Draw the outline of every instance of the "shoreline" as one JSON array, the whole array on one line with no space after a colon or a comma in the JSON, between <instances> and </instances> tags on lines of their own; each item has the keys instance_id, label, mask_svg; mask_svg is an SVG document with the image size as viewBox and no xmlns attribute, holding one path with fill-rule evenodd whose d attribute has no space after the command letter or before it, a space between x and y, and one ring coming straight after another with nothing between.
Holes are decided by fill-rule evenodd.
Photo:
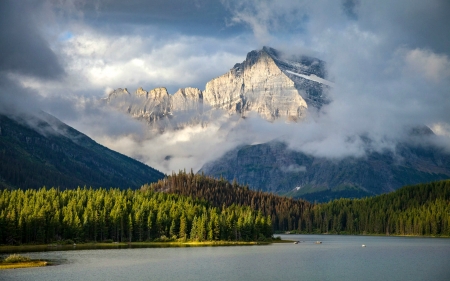
<instances>
[{"instance_id":1,"label":"shoreline","mask_svg":"<svg viewBox=\"0 0 450 281\"><path fill-rule=\"evenodd\" d=\"M243 246L266 245L274 243L281 243L278 241L255 241L251 242L239 241L210 241L198 242L192 241L194 242L124 242L104 243L100 242L96 243L92 242L93 243L65 244L32 244L15 246L5 245L0 245L0 254L20 253L27 252L63 251L80 250L111 249L141 248L159 248L182 247L196 247L219 246Z\"/></svg>"},{"instance_id":2,"label":"shoreline","mask_svg":"<svg viewBox=\"0 0 450 281\"><path fill-rule=\"evenodd\" d=\"M274 236L281 235L322 235L327 236L327 235L348 236L357 236L378 237L404 237L425 238L450 238L450 236L441 235L435 236L415 235L396 235L392 234L388 235L382 234L358 234L330 233L274 233Z\"/></svg>"}]
</instances>

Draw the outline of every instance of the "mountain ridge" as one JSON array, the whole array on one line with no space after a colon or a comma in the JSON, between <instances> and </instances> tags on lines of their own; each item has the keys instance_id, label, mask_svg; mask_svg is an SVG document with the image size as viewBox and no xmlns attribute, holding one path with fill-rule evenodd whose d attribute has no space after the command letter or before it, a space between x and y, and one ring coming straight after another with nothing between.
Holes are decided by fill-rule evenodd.
<instances>
[{"instance_id":1,"label":"mountain ridge","mask_svg":"<svg viewBox=\"0 0 450 281\"><path fill-rule=\"evenodd\" d=\"M0 188L39 188L45 185L49 187L74 188L78 186L136 188L143 184L163 178L164 174L138 161L109 149L97 143L88 137L43 111L36 115L7 116L0 113Z\"/></svg>"},{"instance_id":2,"label":"mountain ridge","mask_svg":"<svg viewBox=\"0 0 450 281\"><path fill-rule=\"evenodd\" d=\"M241 183L247 183L252 189L271 192L308 200L321 202L342 197L365 197L394 191L402 186L450 178L450 156L437 147L416 145L405 143L398 143L394 155L393 151L373 152L368 151L365 158L348 157L336 160L313 156L302 152L292 150L282 141L273 141L268 143L253 145L244 145L228 152L220 158L204 165L199 172L214 177L223 177L228 181L236 180Z\"/></svg>"},{"instance_id":3,"label":"mountain ridge","mask_svg":"<svg viewBox=\"0 0 450 281\"><path fill-rule=\"evenodd\" d=\"M186 116L186 112L190 113L192 119L208 119L208 113L212 109L220 109L225 111L229 114L237 114L244 117L254 111L269 122L279 118L286 118L292 121L304 120L309 107L319 109L329 102L326 93L332 83L325 80L326 76L325 62L315 58L304 56L297 58L284 58L281 52L269 47L263 47L260 51L250 51L243 63L238 63L226 73L207 82L203 91L197 88L182 88L172 95L168 93L167 88L161 87L148 91L138 88L134 94L130 94L126 88L119 88L110 93L107 98L103 99L106 104L130 115L134 118L145 121L161 130L167 127L179 128L179 121L175 120L178 115Z\"/></svg>"}]
</instances>

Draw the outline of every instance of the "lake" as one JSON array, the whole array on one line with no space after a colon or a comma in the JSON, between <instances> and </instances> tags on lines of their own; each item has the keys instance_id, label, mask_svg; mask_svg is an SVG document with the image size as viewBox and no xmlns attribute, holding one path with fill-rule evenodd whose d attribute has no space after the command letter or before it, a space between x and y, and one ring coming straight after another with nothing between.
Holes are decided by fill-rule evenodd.
<instances>
[{"instance_id":1,"label":"lake","mask_svg":"<svg viewBox=\"0 0 450 281\"><path fill-rule=\"evenodd\" d=\"M258 246L236 246L122 249L37 252L23 254L35 258L63 261L60 265L44 267L0 271L0 280L144 280L322 280L450 280L450 239L438 238L390 237L319 235L280 235L285 239L303 241L298 244L287 243ZM315 244L315 241L322 241L322 244Z\"/></svg>"}]
</instances>

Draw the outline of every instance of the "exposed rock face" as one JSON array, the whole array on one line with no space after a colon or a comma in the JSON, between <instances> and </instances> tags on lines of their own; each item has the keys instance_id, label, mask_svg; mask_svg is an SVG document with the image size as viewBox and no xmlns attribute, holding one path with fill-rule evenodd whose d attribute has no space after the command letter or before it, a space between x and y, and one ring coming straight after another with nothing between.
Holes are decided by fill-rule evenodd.
<instances>
[{"instance_id":1,"label":"exposed rock face","mask_svg":"<svg viewBox=\"0 0 450 281\"><path fill-rule=\"evenodd\" d=\"M203 107L203 92L196 88L185 88L183 89L179 89L172 97L172 111L189 111L194 110L202 113Z\"/></svg>"},{"instance_id":2,"label":"exposed rock face","mask_svg":"<svg viewBox=\"0 0 450 281\"><path fill-rule=\"evenodd\" d=\"M109 105L129 114L134 118L141 120L144 120L151 125L155 125L157 129L164 130L165 127L172 126L174 125L169 122L174 112L192 111L197 114L202 112L203 105L202 102L202 93L199 89L193 88L187 88L178 90L174 95L170 95L165 88L156 88L148 92L139 87L134 94L130 94L125 87L125 89L118 88L111 93L106 100ZM181 124L175 124L179 126Z\"/></svg>"},{"instance_id":3,"label":"exposed rock face","mask_svg":"<svg viewBox=\"0 0 450 281\"><path fill-rule=\"evenodd\" d=\"M246 60L242 63L237 65L226 74L214 79L207 83L204 98L205 102L216 108L221 108L227 110L231 113L239 113L243 115L248 112L258 112L264 119L271 120L281 117L287 117L295 120L300 119L305 116L308 105L296 87L295 82L285 74L276 63L275 58L271 49L265 47L260 52L253 51L248 54Z\"/></svg>"},{"instance_id":4,"label":"exposed rock face","mask_svg":"<svg viewBox=\"0 0 450 281\"><path fill-rule=\"evenodd\" d=\"M249 52L244 62L236 64L229 72L208 82L204 91L194 88L179 89L174 95L170 95L165 88L157 88L148 92L140 88L132 95L125 89L118 89L111 93L105 101L110 105L130 114L135 118L146 120L149 124L159 123L159 127L163 127L170 123L171 126L178 127L180 121L170 122L176 116L188 112L192 113L190 117L193 120L201 116L206 108L224 109L231 114L237 114L244 116L251 112L255 112L269 121L282 117L292 120L300 120L306 116L308 107L318 108L327 103L326 92L331 83L325 80L325 63L317 59L304 56L296 59L286 59L278 52L271 48L265 47L261 50Z\"/></svg>"}]
</instances>

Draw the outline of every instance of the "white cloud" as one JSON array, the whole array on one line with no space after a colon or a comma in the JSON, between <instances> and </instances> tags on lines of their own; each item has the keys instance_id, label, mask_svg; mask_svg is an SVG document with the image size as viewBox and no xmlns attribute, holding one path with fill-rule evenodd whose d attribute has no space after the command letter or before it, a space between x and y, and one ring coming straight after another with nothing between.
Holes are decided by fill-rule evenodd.
<instances>
[{"instance_id":1,"label":"white cloud","mask_svg":"<svg viewBox=\"0 0 450 281\"><path fill-rule=\"evenodd\" d=\"M443 136L450 137L450 124L446 123L437 123L430 126L432 130L435 134L439 136Z\"/></svg>"},{"instance_id":2,"label":"white cloud","mask_svg":"<svg viewBox=\"0 0 450 281\"><path fill-rule=\"evenodd\" d=\"M107 36L88 29L64 42L62 48L71 75L79 76L95 89L109 87L116 88L121 87L137 88L141 86L147 89L164 86L174 93L179 87L204 87L207 81L225 72L237 61L242 61L243 57L227 51L225 47L221 50L208 50L209 46L216 46L225 44L232 47L240 43L234 40L223 42L213 38L205 38L193 36L182 36L164 41L158 40L153 36L144 37L140 35L133 35Z\"/></svg>"},{"instance_id":3,"label":"white cloud","mask_svg":"<svg viewBox=\"0 0 450 281\"><path fill-rule=\"evenodd\" d=\"M443 54L437 54L429 50L418 49L414 49L405 51L405 71L416 73L431 81L435 82L439 82L445 79L450 79L450 60L448 56Z\"/></svg>"},{"instance_id":4,"label":"white cloud","mask_svg":"<svg viewBox=\"0 0 450 281\"><path fill-rule=\"evenodd\" d=\"M199 125L178 130L172 131L167 131L163 134L148 135L145 137L138 137L135 135L123 135L112 137L105 134L94 134L92 138L112 149L133 157L165 173L177 172L185 168L197 171L206 163L216 159L240 143L238 139L230 139L226 136L230 133L222 128L223 124L229 122L228 118L220 118L210 123L206 128Z\"/></svg>"}]
</instances>

